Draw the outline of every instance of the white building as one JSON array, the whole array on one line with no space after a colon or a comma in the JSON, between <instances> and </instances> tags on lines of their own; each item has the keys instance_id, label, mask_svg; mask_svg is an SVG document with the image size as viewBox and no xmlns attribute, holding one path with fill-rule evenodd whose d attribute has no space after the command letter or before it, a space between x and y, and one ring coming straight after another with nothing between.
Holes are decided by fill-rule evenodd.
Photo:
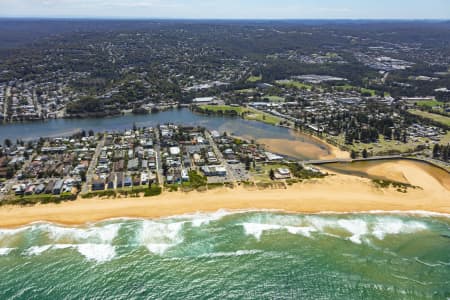
<instances>
[{"instance_id":1,"label":"white building","mask_svg":"<svg viewBox=\"0 0 450 300\"><path fill-rule=\"evenodd\" d=\"M173 156L177 156L179 155L181 151L179 147L170 147L169 152L171 153L169 154Z\"/></svg>"}]
</instances>

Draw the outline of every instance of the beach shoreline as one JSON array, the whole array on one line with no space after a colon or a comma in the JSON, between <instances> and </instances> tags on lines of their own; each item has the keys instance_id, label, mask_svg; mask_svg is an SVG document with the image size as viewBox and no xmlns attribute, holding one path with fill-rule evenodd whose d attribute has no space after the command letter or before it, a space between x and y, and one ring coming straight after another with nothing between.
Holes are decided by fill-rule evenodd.
<instances>
[{"instance_id":1,"label":"beach shoreline","mask_svg":"<svg viewBox=\"0 0 450 300\"><path fill-rule=\"evenodd\" d=\"M276 210L293 213L321 213L325 212L342 213L362 213L372 211L406 211L426 211L433 213L450 214L450 191L444 187L438 188L434 185L437 181L430 180L423 188L409 188L405 194L393 188L383 189L377 187L370 179L350 175L334 174L323 179L316 179L292 185L285 189L267 189L247 188L240 186L232 189L226 188L213 189L205 192L165 192L159 196L153 197L102 199L79 199L75 201L58 204L42 204L27 207L13 206L0 207L0 228L14 228L37 222L50 222L70 226L80 225L118 218L149 218L153 219L178 215L197 213L209 213L221 210L237 211L242 210ZM419 178L424 181L424 176Z\"/></svg>"}]
</instances>

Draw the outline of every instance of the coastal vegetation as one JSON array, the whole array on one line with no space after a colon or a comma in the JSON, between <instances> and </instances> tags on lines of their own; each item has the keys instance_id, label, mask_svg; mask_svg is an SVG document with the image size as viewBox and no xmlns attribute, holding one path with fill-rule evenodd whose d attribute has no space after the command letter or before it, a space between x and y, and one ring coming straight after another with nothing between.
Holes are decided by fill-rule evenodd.
<instances>
[{"instance_id":1,"label":"coastal vegetation","mask_svg":"<svg viewBox=\"0 0 450 300\"><path fill-rule=\"evenodd\" d=\"M315 169L310 167L306 168L300 164L292 163L294 164L289 164L289 168L291 172L294 177L301 180L305 180L317 178L323 178L327 176L328 174L317 169Z\"/></svg>"},{"instance_id":2,"label":"coastal vegetation","mask_svg":"<svg viewBox=\"0 0 450 300\"><path fill-rule=\"evenodd\" d=\"M145 197L151 197L159 195L162 193L162 187L154 185L150 187L136 187L124 188L113 190L93 191L85 194L81 194L81 198L85 199L96 198L96 197L103 198L131 197L139 197L141 194Z\"/></svg>"},{"instance_id":3,"label":"coastal vegetation","mask_svg":"<svg viewBox=\"0 0 450 300\"><path fill-rule=\"evenodd\" d=\"M406 183L404 183L395 181L378 179L372 179L372 181L376 187L380 188L384 188L386 189L391 187L402 193L406 193L409 188L416 189L419 187Z\"/></svg>"},{"instance_id":4,"label":"coastal vegetation","mask_svg":"<svg viewBox=\"0 0 450 300\"><path fill-rule=\"evenodd\" d=\"M30 205L43 204L56 203L56 204L67 201L73 201L77 199L77 195L72 193L64 193L60 195L32 195L18 196L8 197L1 201L0 202L0 206L5 205Z\"/></svg>"}]
</instances>

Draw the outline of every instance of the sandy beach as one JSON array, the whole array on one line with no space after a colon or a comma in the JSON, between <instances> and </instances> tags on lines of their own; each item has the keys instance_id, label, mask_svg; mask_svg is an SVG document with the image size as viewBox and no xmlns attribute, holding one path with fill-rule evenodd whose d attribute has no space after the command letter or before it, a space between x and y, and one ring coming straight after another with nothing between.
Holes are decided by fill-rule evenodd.
<instances>
[{"instance_id":1,"label":"sandy beach","mask_svg":"<svg viewBox=\"0 0 450 300\"><path fill-rule=\"evenodd\" d=\"M355 176L339 174L290 186L286 189L277 189L259 190L255 188L238 187L233 189L216 189L205 192L192 192L188 193L176 192L166 192L159 196L148 198L92 199L81 199L70 203L39 205L31 207L0 207L0 227L15 227L39 221L46 221L70 225L77 225L111 218L128 217L158 218L168 216L199 212L213 212L221 209L234 210L257 209L269 209L303 213L332 212L360 212L376 210L391 211L406 211L419 210L442 213L450 213L450 191L446 184L450 177L440 181L435 178L436 174L431 174L427 168L413 162L402 162L398 164L391 162L381 164L370 171L374 173L381 172L391 173L396 178L402 178L415 185L421 186L421 189L408 189L407 193L401 193L392 188L386 189L377 188L370 179L362 178Z\"/></svg>"}]
</instances>

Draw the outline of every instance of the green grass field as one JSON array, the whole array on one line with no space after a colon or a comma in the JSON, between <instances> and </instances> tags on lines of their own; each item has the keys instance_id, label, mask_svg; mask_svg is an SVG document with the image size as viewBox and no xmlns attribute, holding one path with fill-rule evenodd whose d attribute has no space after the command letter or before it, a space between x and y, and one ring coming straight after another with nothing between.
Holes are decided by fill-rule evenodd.
<instances>
[{"instance_id":1,"label":"green grass field","mask_svg":"<svg viewBox=\"0 0 450 300\"><path fill-rule=\"evenodd\" d=\"M247 80L247 82L253 82L251 83L257 82L262 80L262 76L250 76Z\"/></svg>"},{"instance_id":2,"label":"green grass field","mask_svg":"<svg viewBox=\"0 0 450 300\"><path fill-rule=\"evenodd\" d=\"M258 171L252 169L250 173L254 181L259 182L270 182L272 181L269 176L271 168L275 171L275 170L279 168L288 168L288 166L284 164L268 164L264 165L259 165L260 170Z\"/></svg>"},{"instance_id":3,"label":"green grass field","mask_svg":"<svg viewBox=\"0 0 450 300\"><path fill-rule=\"evenodd\" d=\"M285 102L285 98L278 96L264 96L263 99L267 99L271 102L279 103L281 102Z\"/></svg>"},{"instance_id":4,"label":"green grass field","mask_svg":"<svg viewBox=\"0 0 450 300\"><path fill-rule=\"evenodd\" d=\"M428 107L430 108L438 106L443 106L444 104L445 103L435 100L418 100L420 101L416 101L417 105L417 106L422 107Z\"/></svg>"},{"instance_id":5,"label":"green grass field","mask_svg":"<svg viewBox=\"0 0 450 300\"><path fill-rule=\"evenodd\" d=\"M252 88L248 89L235 90L236 93L243 94L250 94L255 92L255 89L250 89Z\"/></svg>"},{"instance_id":6,"label":"green grass field","mask_svg":"<svg viewBox=\"0 0 450 300\"><path fill-rule=\"evenodd\" d=\"M249 108L248 111L249 113L245 115L245 119L258 121L272 125L278 125L282 119L273 115L253 109Z\"/></svg>"},{"instance_id":7,"label":"green grass field","mask_svg":"<svg viewBox=\"0 0 450 300\"><path fill-rule=\"evenodd\" d=\"M282 119L280 118L264 112L262 112L252 108L247 108L239 106L239 107L224 105L214 106L216 105L203 105L198 107L204 111L209 111L215 113L221 111L224 113L232 111L236 112L237 115L245 117L243 119L258 121L272 125L278 125Z\"/></svg>"},{"instance_id":8,"label":"green grass field","mask_svg":"<svg viewBox=\"0 0 450 300\"><path fill-rule=\"evenodd\" d=\"M450 126L450 117L442 116L444 115L435 114L423 111L412 109L407 111L415 115L429 119L444 125L446 126Z\"/></svg>"},{"instance_id":9,"label":"green grass field","mask_svg":"<svg viewBox=\"0 0 450 300\"><path fill-rule=\"evenodd\" d=\"M221 111L225 113L226 112L234 111L239 115L240 115L244 112L246 112L249 110L245 108L240 106L219 105L200 105L199 108L206 111L216 112Z\"/></svg>"},{"instance_id":10,"label":"green grass field","mask_svg":"<svg viewBox=\"0 0 450 300\"><path fill-rule=\"evenodd\" d=\"M371 89L363 88L356 87L349 84L344 84L346 85L339 86L335 86L335 89L339 91L347 91L356 90L360 90L361 93L368 93L372 96L374 96L376 95L376 91ZM387 96L389 95L384 94Z\"/></svg>"},{"instance_id":11,"label":"green grass field","mask_svg":"<svg viewBox=\"0 0 450 300\"><path fill-rule=\"evenodd\" d=\"M369 93L371 96L375 96L376 95L376 91L371 89L361 88L361 93Z\"/></svg>"},{"instance_id":12,"label":"green grass field","mask_svg":"<svg viewBox=\"0 0 450 300\"><path fill-rule=\"evenodd\" d=\"M287 81L277 81L276 83L283 86L296 88L298 89L302 89L311 90L313 86L309 84L306 84L302 82L291 80Z\"/></svg>"}]
</instances>

